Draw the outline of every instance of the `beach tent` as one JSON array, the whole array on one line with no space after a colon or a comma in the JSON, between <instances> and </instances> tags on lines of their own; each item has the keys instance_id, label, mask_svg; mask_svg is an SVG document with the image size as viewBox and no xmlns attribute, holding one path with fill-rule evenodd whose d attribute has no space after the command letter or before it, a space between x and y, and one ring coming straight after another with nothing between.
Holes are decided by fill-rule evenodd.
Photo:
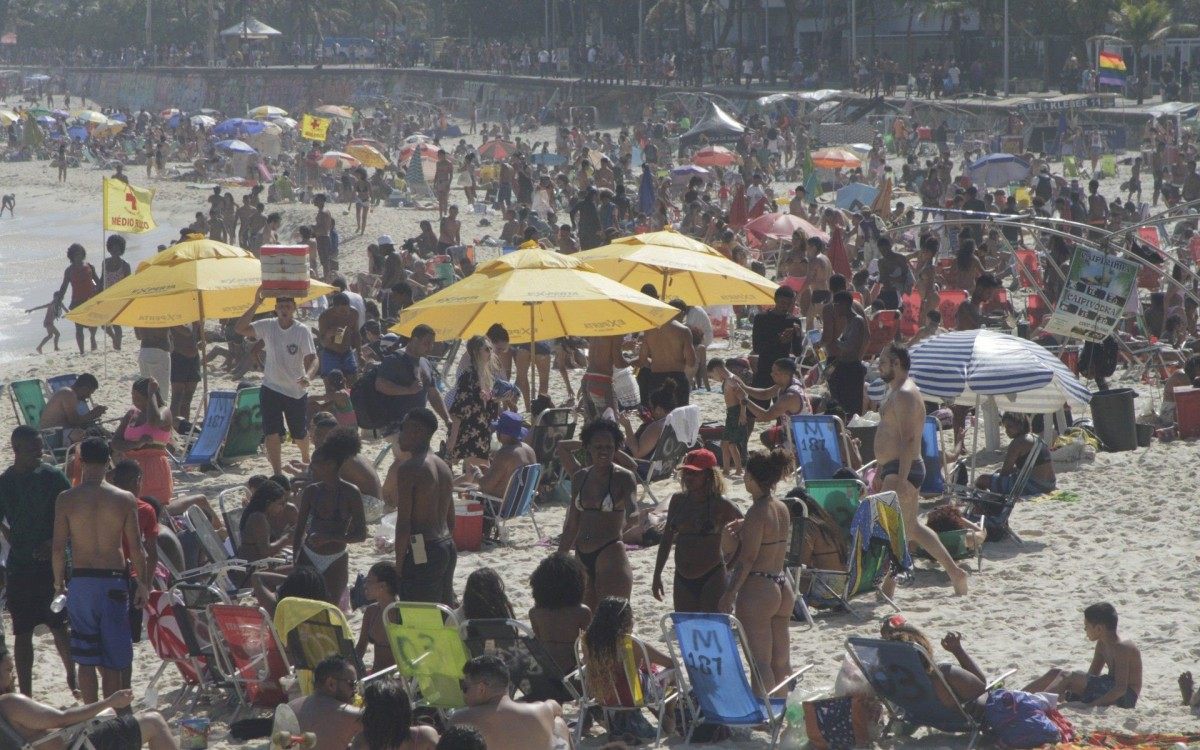
<instances>
[{"instance_id":1,"label":"beach tent","mask_svg":"<svg viewBox=\"0 0 1200 750\"><path fill-rule=\"evenodd\" d=\"M699 142L702 137L706 137L708 141L717 143L737 141L745 131L745 126L739 122L715 103L710 103L710 110L708 115L680 137L680 144L685 147Z\"/></svg>"},{"instance_id":2,"label":"beach tent","mask_svg":"<svg viewBox=\"0 0 1200 750\"><path fill-rule=\"evenodd\" d=\"M221 37L235 37L243 39L252 39L259 40L282 36L282 32L256 19L250 19L230 27L220 32Z\"/></svg>"}]
</instances>

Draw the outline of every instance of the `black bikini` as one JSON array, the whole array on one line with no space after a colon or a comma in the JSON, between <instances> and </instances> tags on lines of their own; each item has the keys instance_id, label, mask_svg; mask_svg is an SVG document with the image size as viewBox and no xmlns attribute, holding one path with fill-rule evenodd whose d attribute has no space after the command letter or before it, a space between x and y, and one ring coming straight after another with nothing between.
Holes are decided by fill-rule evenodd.
<instances>
[{"instance_id":1,"label":"black bikini","mask_svg":"<svg viewBox=\"0 0 1200 750\"><path fill-rule=\"evenodd\" d=\"M596 577L596 565L599 555L610 546L622 542L619 536L610 540L593 551L585 552L576 548L576 555L585 568L590 579L594 582ZM625 512L625 507L616 508L612 496L612 479L613 473L611 469L608 479L608 491L599 508L590 508L583 506L580 498L577 494L575 501L575 508L581 512L587 511L604 512ZM581 485L581 491L589 478L593 467L590 467Z\"/></svg>"},{"instance_id":2,"label":"black bikini","mask_svg":"<svg viewBox=\"0 0 1200 750\"><path fill-rule=\"evenodd\" d=\"M787 587L789 584L789 579L782 572L778 573L773 573L762 571L751 571L747 575L765 578L773 581L781 587ZM770 546L776 544L788 543L790 540L790 536L783 539L776 540L769 542L761 542L759 546Z\"/></svg>"},{"instance_id":3,"label":"black bikini","mask_svg":"<svg viewBox=\"0 0 1200 750\"><path fill-rule=\"evenodd\" d=\"M684 589L695 599L700 599L704 589L710 579L716 574L726 574L726 563L722 560L699 577L691 578L684 576L677 571L674 575L674 583L676 587ZM698 532L677 532L677 536L707 537L721 534L711 519L712 509L712 499L710 495L706 504L706 517ZM668 521L674 529L677 524Z\"/></svg>"}]
</instances>

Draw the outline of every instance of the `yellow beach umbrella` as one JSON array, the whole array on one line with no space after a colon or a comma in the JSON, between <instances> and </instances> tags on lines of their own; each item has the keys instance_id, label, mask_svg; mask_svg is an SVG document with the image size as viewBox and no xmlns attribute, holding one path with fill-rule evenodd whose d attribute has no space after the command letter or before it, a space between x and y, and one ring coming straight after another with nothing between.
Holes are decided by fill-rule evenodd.
<instances>
[{"instance_id":1,"label":"yellow beach umbrella","mask_svg":"<svg viewBox=\"0 0 1200 750\"><path fill-rule=\"evenodd\" d=\"M256 119L264 119L272 117L286 117L289 112L279 107L268 105L262 105L252 109L248 112L249 116Z\"/></svg>"},{"instance_id":2,"label":"yellow beach umbrella","mask_svg":"<svg viewBox=\"0 0 1200 750\"><path fill-rule=\"evenodd\" d=\"M587 264L597 272L628 287L639 289L646 284L654 285L663 301L678 298L691 305L707 306L724 305L773 305L776 283L728 259L718 252L701 243L702 250L686 250L674 245L644 244L618 240L608 245L579 253L573 257ZM682 244L684 240L696 242L678 233L670 233L665 240Z\"/></svg>"},{"instance_id":3,"label":"yellow beach umbrella","mask_svg":"<svg viewBox=\"0 0 1200 750\"><path fill-rule=\"evenodd\" d=\"M620 335L648 330L663 324L677 315L676 309L598 274L572 256L536 248L518 250L482 265L470 276L404 310L392 331L410 335L415 325L424 324L431 326L440 340L460 339L483 333L497 322L506 328L513 344L569 336Z\"/></svg>"},{"instance_id":4,"label":"yellow beach umbrella","mask_svg":"<svg viewBox=\"0 0 1200 750\"><path fill-rule=\"evenodd\" d=\"M365 167L375 169L382 169L389 167L389 162L378 149L373 146L365 144L353 144L346 147L345 153L355 158Z\"/></svg>"},{"instance_id":5,"label":"yellow beach umbrella","mask_svg":"<svg viewBox=\"0 0 1200 750\"><path fill-rule=\"evenodd\" d=\"M94 110L88 110L84 109L76 113L74 117L79 121L92 124L104 124L110 121L108 117L102 113Z\"/></svg>"},{"instance_id":6,"label":"yellow beach umbrella","mask_svg":"<svg viewBox=\"0 0 1200 750\"><path fill-rule=\"evenodd\" d=\"M10 111L4 110L0 110L0 125L8 125L13 124L19 121L20 117L16 114Z\"/></svg>"},{"instance_id":7,"label":"yellow beach umbrella","mask_svg":"<svg viewBox=\"0 0 1200 750\"><path fill-rule=\"evenodd\" d=\"M323 105L315 109L316 114L324 115L346 119L353 119L354 115L354 111L351 107L332 105Z\"/></svg>"},{"instance_id":8,"label":"yellow beach umbrella","mask_svg":"<svg viewBox=\"0 0 1200 750\"><path fill-rule=\"evenodd\" d=\"M658 231L650 232L613 239L614 244L653 245L702 252L716 252L713 248L702 242L672 229L666 229Z\"/></svg>"},{"instance_id":9,"label":"yellow beach umbrella","mask_svg":"<svg viewBox=\"0 0 1200 750\"><path fill-rule=\"evenodd\" d=\"M96 326L113 324L139 327L162 328L208 320L239 317L252 304L261 281L261 264L249 251L205 238L186 240L169 248L140 265L136 273L118 282L68 313L68 319L83 325ZM333 287L314 280L307 295L297 301L307 301L329 293ZM266 311L273 309L274 301L269 297L259 309Z\"/></svg>"}]
</instances>

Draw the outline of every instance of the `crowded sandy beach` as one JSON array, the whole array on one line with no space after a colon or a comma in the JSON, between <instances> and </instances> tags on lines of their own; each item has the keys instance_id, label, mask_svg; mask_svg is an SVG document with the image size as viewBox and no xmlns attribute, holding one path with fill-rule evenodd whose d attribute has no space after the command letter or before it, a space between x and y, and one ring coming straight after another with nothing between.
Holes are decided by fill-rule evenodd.
<instances>
[{"instance_id":1,"label":"crowded sandy beach","mask_svg":"<svg viewBox=\"0 0 1200 750\"><path fill-rule=\"evenodd\" d=\"M1200 196L1193 132L1178 118L1148 116L1116 147L1082 108L1048 116L1031 107L976 115L889 98L865 143L838 139L822 112L863 101L855 91L787 92L735 107L718 95L583 120L571 102L483 116L478 109L329 102L299 111L264 102L244 112L127 109L49 85L9 97L0 253L13 277L4 290L1 376L12 407L0 410L7 447L0 502L7 556L0 728L28 742L52 732L97 747L537 748L709 744L715 747L1044 746L1164 747L1195 744L1196 595L1188 581L1197 564L1188 479L1200 428L1195 212ZM1050 122L1056 133L1035 148L1027 136Z\"/></svg>"}]
</instances>

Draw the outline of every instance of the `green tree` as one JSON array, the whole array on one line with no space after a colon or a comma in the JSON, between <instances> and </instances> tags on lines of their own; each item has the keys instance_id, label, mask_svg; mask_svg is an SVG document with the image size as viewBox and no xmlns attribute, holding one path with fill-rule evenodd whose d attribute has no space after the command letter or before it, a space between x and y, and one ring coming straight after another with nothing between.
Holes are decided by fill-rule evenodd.
<instances>
[{"instance_id":1,"label":"green tree","mask_svg":"<svg viewBox=\"0 0 1200 750\"><path fill-rule=\"evenodd\" d=\"M1174 22L1171 8L1160 0L1123 0L1119 8L1112 12L1110 20L1116 30L1117 35L1133 48L1134 63L1133 74L1139 77L1140 86L1139 65L1141 53L1144 48L1169 36L1195 34L1196 24Z\"/></svg>"}]
</instances>

